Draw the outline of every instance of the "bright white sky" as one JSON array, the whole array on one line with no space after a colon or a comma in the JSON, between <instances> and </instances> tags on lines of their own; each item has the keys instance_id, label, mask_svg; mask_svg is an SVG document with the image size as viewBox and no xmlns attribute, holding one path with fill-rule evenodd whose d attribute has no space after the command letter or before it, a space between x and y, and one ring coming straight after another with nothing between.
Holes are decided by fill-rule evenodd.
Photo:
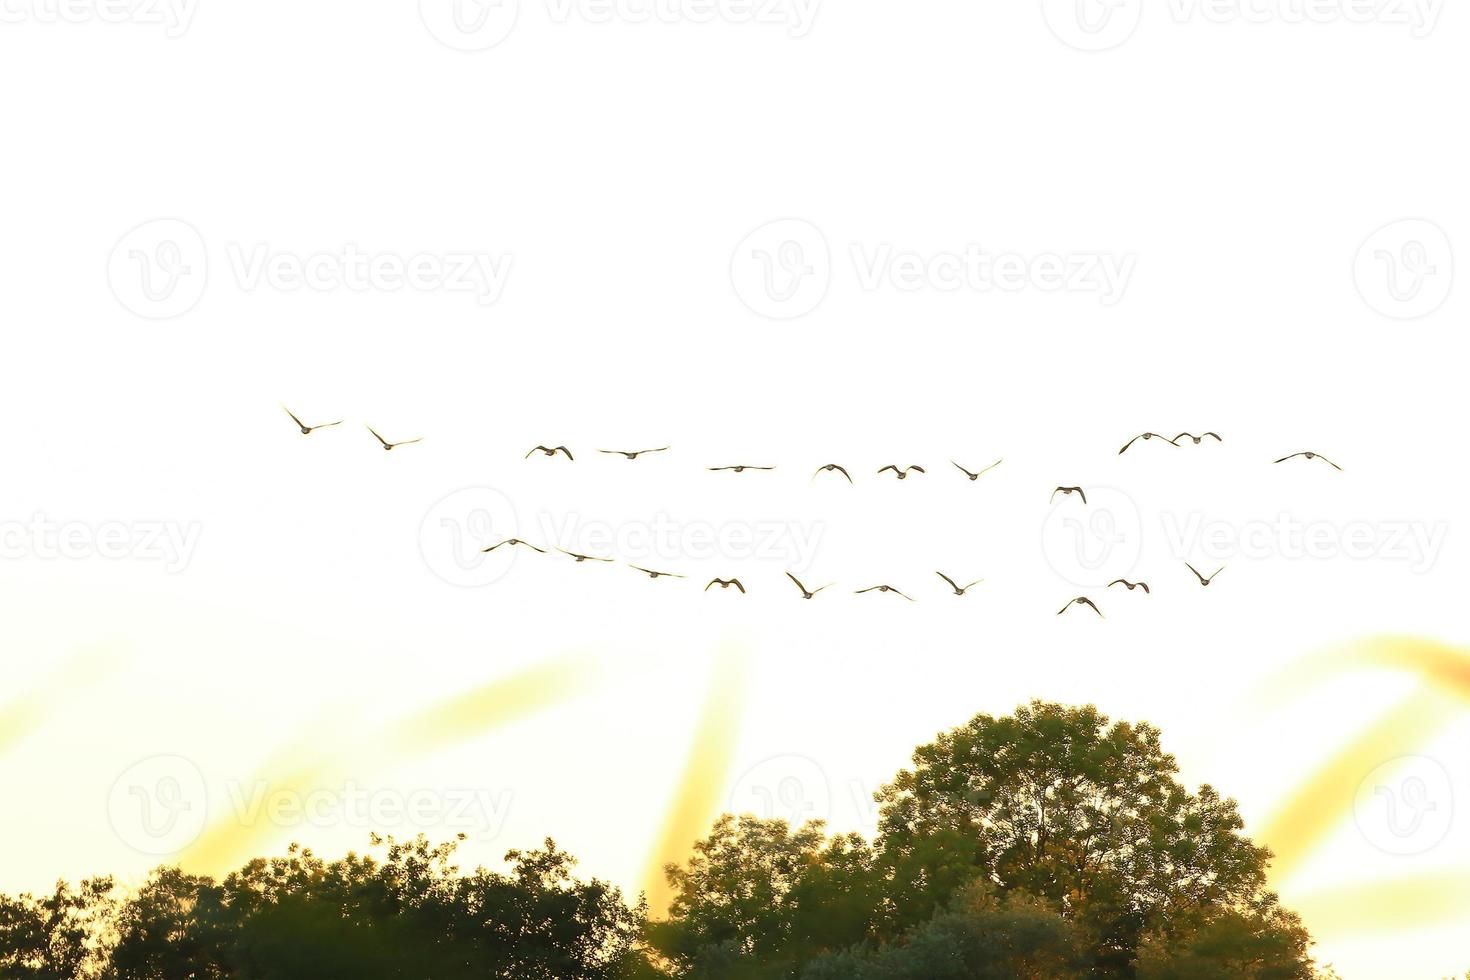
<instances>
[{"instance_id":1,"label":"bright white sky","mask_svg":"<svg viewBox=\"0 0 1470 980\"><path fill-rule=\"evenodd\" d=\"M831 4L803 34L768 23L597 23L581 8L523 0L512 33L489 52L461 53L436 40L411 4L206 6L177 39L151 23L48 23L42 0L24 0L0 27L3 320L7 327L0 640L8 680L0 700L4 890L110 870L130 881L174 853L140 854L136 788L205 786L194 816L228 820L257 783L327 759L316 788L507 802L473 827L469 863L554 835L591 873L639 888L685 765L714 670L744 677L742 718L716 804L829 817L837 829L871 827L866 796L937 730L1041 696L1159 723L1191 786L1208 780L1239 799L1253 830L1308 776L1415 688L1407 674L1355 674L1269 707L1257 695L1278 672L1341 641L1394 632L1466 645L1463 453L1466 289L1452 288L1453 248L1470 236L1462 130L1467 22L1452 9L1424 39L1395 23L1296 23L1289 3L1259 24L1150 5L1135 35L1111 51L1084 54L1057 39L1038 5ZM1342 825L1282 886L1345 977L1431 978L1470 967L1460 916L1405 933L1310 917L1312 895L1470 865L1470 724L1363 765L1418 752L1442 768L1381 780L1410 809L1391 834L1349 792L1320 800ZM524 668L575 653L588 656L588 690L558 706L443 749L388 758L376 749L395 722ZM872 286L870 264L885 254L962 255L969 249L1133 264L1116 303L1095 292ZM494 304L454 290L298 288L252 275L255 256L344 255L513 258ZM198 303L169 320L134 315L141 282L131 256L160 218L187 221L203 241L181 243ZM808 314L767 320L747 307L765 248L783 275L782 235L745 237L775 219L808 221L827 242L829 266L804 238ZM454 527L475 541L515 533L690 575L651 583L625 568L534 555L455 570ZM286 817L255 849L301 840L332 854L364 843L367 830L337 809L319 827ZM1148 430L1221 432L1224 444L1118 446ZM1309 555L1265 526L1283 518L1327 542ZM1090 573L1075 556L1118 528L1124 541ZM145 540L159 527L187 542L178 568ZM452 834L447 818L392 820L393 833ZM948 596L933 570L986 582L963 600ZM1150 582L1153 595L1096 588L1116 571ZM1345 469L1270 462L1303 449L1323 452ZM1394 317L1380 251L1405 265ZM72 557L57 556L45 528L75 523ZM347 423L301 438L279 404L307 419ZM521 458L536 443L571 446L578 461ZM1108 617L1055 611L1077 594L1093 595ZM740 576L750 595L699 589L714 574ZM422 444L382 453L362 425ZM888 462L928 468L901 484L873 473ZM802 603L783 571L832 590ZM1057 484L1088 487L1091 504L1047 498ZM595 449L674 447L632 463ZM1228 570L1204 591L1181 562ZM857 486L811 471L832 460L850 466ZM731 463L777 464L773 473L706 473ZM920 601L851 592L886 581ZM978 467L1006 461L972 484L947 461ZM677 529L674 546L648 543L657 526Z\"/></svg>"}]
</instances>

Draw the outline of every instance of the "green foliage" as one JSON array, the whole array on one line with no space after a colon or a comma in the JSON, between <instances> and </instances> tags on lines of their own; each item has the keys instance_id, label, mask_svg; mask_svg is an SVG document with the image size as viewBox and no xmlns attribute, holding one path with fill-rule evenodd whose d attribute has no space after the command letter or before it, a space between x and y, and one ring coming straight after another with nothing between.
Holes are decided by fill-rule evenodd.
<instances>
[{"instance_id":1,"label":"green foliage","mask_svg":"<svg viewBox=\"0 0 1470 980\"><path fill-rule=\"evenodd\" d=\"M1153 727L1111 722L1092 708L1033 703L1002 719L983 715L915 750L912 764L879 792L880 826L875 841L748 815L722 817L685 863L665 869L674 894L669 917L655 923L608 884L573 877L573 860L548 839L540 850L507 853L507 870L462 872L452 863L456 845L373 838L373 852L328 862L293 846L284 857L253 860L221 881L162 867L124 898L106 878L41 896L0 897L0 977L27 980L451 980L498 977L519 980L1066 980L1330 980L1311 962L1309 934L1265 887L1268 853L1245 838L1235 804L1206 786L1188 793Z\"/></svg>"},{"instance_id":2,"label":"green foliage","mask_svg":"<svg viewBox=\"0 0 1470 980\"><path fill-rule=\"evenodd\" d=\"M962 891L954 905L911 932L904 941L872 953L855 950L814 959L801 975L801 980L1069 980L1086 977L1086 937L1080 927L1037 899L1018 895L1003 900L984 885L973 885Z\"/></svg>"}]
</instances>

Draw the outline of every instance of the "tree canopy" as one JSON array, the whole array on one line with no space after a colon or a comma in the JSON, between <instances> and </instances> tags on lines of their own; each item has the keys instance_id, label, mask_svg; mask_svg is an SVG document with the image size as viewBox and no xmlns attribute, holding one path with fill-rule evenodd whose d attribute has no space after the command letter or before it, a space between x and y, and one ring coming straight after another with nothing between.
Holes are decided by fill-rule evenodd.
<instances>
[{"instance_id":1,"label":"tree canopy","mask_svg":"<svg viewBox=\"0 0 1470 980\"><path fill-rule=\"evenodd\" d=\"M539 850L507 853L505 871L462 871L452 863L457 844L374 838L372 853L326 861L294 845L284 857L253 860L221 881L162 867L125 895L106 877L36 895L0 896L0 976L28 980L173 980L177 978L355 978L590 980L681 978L717 980L949 980L1115 978L1134 980L1316 980L1326 976L1310 958L1311 937L1265 886L1269 852L1248 840L1235 804L1207 785L1188 792L1155 727L1106 719L1095 709L1034 702L1003 718L982 714L913 751L912 763L876 794L880 822L874 839L749 815L723 815L686 861L666 869L674 895L669 915L656 921L607 882L576 878L573 859L548 839Z\"/></svg>"}]
</instances>

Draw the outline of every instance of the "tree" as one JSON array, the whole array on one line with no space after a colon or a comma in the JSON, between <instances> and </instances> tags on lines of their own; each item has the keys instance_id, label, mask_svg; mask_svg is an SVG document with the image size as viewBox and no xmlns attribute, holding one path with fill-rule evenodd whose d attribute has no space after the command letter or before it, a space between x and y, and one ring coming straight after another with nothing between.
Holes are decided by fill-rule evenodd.
<instances>
[{"instance_id":1,"label":"tree","mask_svg":"<svg viewBox=\"0 0 1470 980\"><path fill-rule=\"evenodd\" d=\"M114 907L112 878L93 878L74 890L64 882L58 883L50 894L38 898L28 893L15 898L0 895L0 976L22 980L67 980L98 975L106 953L99 949L99 938L106 930Z\"/></svg>"},{"instance_id":2,"label":"tree","mask_svg":"<svg viewBox=\"0 0 1470 980\"><path fill-rule=\"evenodd\" d=\"M1096 967L1107 974L1126 975L1140 936L1177 916L1204 908L1233 908L1271 901L1264 891L1269 852L1245 839L1236 805L1206 785L1193 795L1175 780L1176 761L1161 750L1159 730L1147 724L1110 723L1092 706L1077 708L1034 702L1008 717L979 716L914 751L913 765L880 791L879 860L892 885L891 928L910 928L947 904L959 888L976 879L1056 902L1063 912L1097 933Z\"/></svg>"},{"instance_id":3,"label":"tree","mask_svg":"<svg viewBox=\"0 0 1470 980\"><path fill-rule=\"evenodd\" d=\"M801 980L1075 980L1085 977L1086 938L1079 926L1039 900L1017 894L1002 901L991 887L976 883L963 890L952 907L911 932L903 941L874 952L858 949L815 959L801 975Z\"/></svg>"},{"instance_id":4,"label":"tree","mask_svg":"<svg viewBox=\"0 0 1470 980\"><path fill-rule=\"evenodd\" d=\"M820 822L811 822L793 831L786 820L722 816L685 866L670 865L665 873L675 892L669 921L654 931L655 945L688 975L704 977L770 977L792 972L815 953L860 941L867 936L881 885L873 876L871 848L858 834L827 839Z\"/></svg>"},{"instance_id":5,"label":"tree","mask_svg":"<svg viewBox=\"0 0 1470 980\"><path fill-rule=\"evenodd\" d=\"M1161 935L1148 936L1141 945L1137 962L1137 980L1311 980L1318 976L1308 953L1312 941L1296 915L1273 907L1252 913L1233 911L1216 912L1172 940Z\"/></svg>"}]
</instances>

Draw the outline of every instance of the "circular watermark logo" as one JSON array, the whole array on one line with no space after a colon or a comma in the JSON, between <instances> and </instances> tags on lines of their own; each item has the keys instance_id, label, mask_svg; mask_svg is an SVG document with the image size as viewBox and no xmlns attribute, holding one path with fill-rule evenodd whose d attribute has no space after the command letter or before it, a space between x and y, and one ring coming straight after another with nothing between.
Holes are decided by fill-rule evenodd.
<instances>
[{"instance_id":1,"label":"circular watermark logo","mask_svg":"<svg viewBox=\"0 0 1470 980\"><path fill-rule=\"evenodd\" d=\"M470 588L492 585L509 573L521 548L512 546L502 547L488 554L482 550L515 535L518 529L518 521L514 505L506 495L495 489L484 487L472 487L456 491L439 500L425 515L419 528L419 546L424 562L433 573L449 584Z\"/></svg>"},{"instance_id":2,"label":"circular watermark logo","mask_svg":"<svg viewBox=\"0 0 1470 980\"><path fill-rule=\"evenodd\" d=\"M1116 48L1129 40L1137 30L1142 17L1142 0L1041 0L1043 18L1053 34L1064 43L1080 51L1098 52Z\"/></svg>"},{"instance_id":3,"label":"circular watermark logo","mask_svg":"<svg viewBox=\"0 0 1470 980\"><path fill-rule=\"evenodd\" d=\"M1422 756L1405 756L1385 762L1371 771L1359 786L1354 799L1354 815L1360 831L1369 842L1386 853L1402 856L1422 854L1436 847L1448 835L1453 817L1453 789L1449 772L1437 760Z\"/></svg>"},{"instance_id":4,"label":"circular watermark logo","mask_svg":"<svg viewBox=\"0 0 1470 980\"><path fill-rule=\"evenodd\" d=\"M202 771L191 760L177 755L158 755L141 760L124 771L113 784L108 799L108 816L114 831L123 842L141 853L152 855L175 854L193 843L203 831L208 817L208 796Z\"/></svg>"},{"instance_id":5,"label":"circular watermark logo","mask_svg":"<svg viewBox=\"0 0 1470 980\"><path fill-rule=\"evenodd\" d=\"M431 35L447 47L464 52L481 52L494 47L504 41L513 31L519 15L519 0L419 0L420 17Z\"/></svg>"},{"instance_id":6,"label":"circular watermark logo","mask_svg":"<svg viewBox=\"0 0 1470 980\"><path fill-rule=\"evenodd\" d=\"M1113 581L1131 575L1141 556L1143 520L1136 502L1123 491L1108 487L1089 487L1084 489L1086 502L1077 491L1070 494L1054 493L1051 508L1042 527L1042 550L1049 564L1056 573L1071 583L1085 588L1104 587Z\"/></svg>"},{"instance_id":7,"label":"circular watermark logo","mask_svg":"<svg viewBox=\"0 0 1470 980\"><path fill-rule=\"evenodd\" d=\"M729 811L738 814L751 813L766 819L781 818L797 826L811 820L828 820L831 816L832 804L830 784L824 769L812 759L796 755L783 755L764 760L747 770L736 783L729 800Z\"/></svg>"},{"instance_id":8,"label":"circular watermark logo","mask_svg":"<svg viewBox=\"0 0 1470 980\"><path fill-rule=\"evenodd\" d=\"M203 237L195 227L179 219L157 219L137 226L119 239L108 258L108 282L115 297L122 306L137 316L158 320L176 317L193 309L202 298L208 281L208 255Z\"/></svg>"},{"instance_id":9,"label":"circular watermark logo","mask_svg":"<svg viewBox=\"0 0 1470 980\"><path fill-rule=\"evenodd\" d=\"M780 219L768 223L749 233L735 248L730 263L731 281L737 296L751 310L761 316L778 320L795 319L811 312L825 299L831 278L831 255L826 237L814 224L801 219Z\"/></svg>"},{"instance_id":10,"label":"circular watermark logo","mask_svg":"<svg viewBox=\"0 0 1470 980\"><path fill-rule=\"evenodd\" d=\"M1454 256L1449 236L1436 223L1420 219L1406 219L1389 224L1372 233L1361 245L1354 260L1354 282L1361 297L1368 306L1383 316L1403 320L1420 318L1438 310L1449 298L1454 279Z\"/></svg>"}]
</instances>

